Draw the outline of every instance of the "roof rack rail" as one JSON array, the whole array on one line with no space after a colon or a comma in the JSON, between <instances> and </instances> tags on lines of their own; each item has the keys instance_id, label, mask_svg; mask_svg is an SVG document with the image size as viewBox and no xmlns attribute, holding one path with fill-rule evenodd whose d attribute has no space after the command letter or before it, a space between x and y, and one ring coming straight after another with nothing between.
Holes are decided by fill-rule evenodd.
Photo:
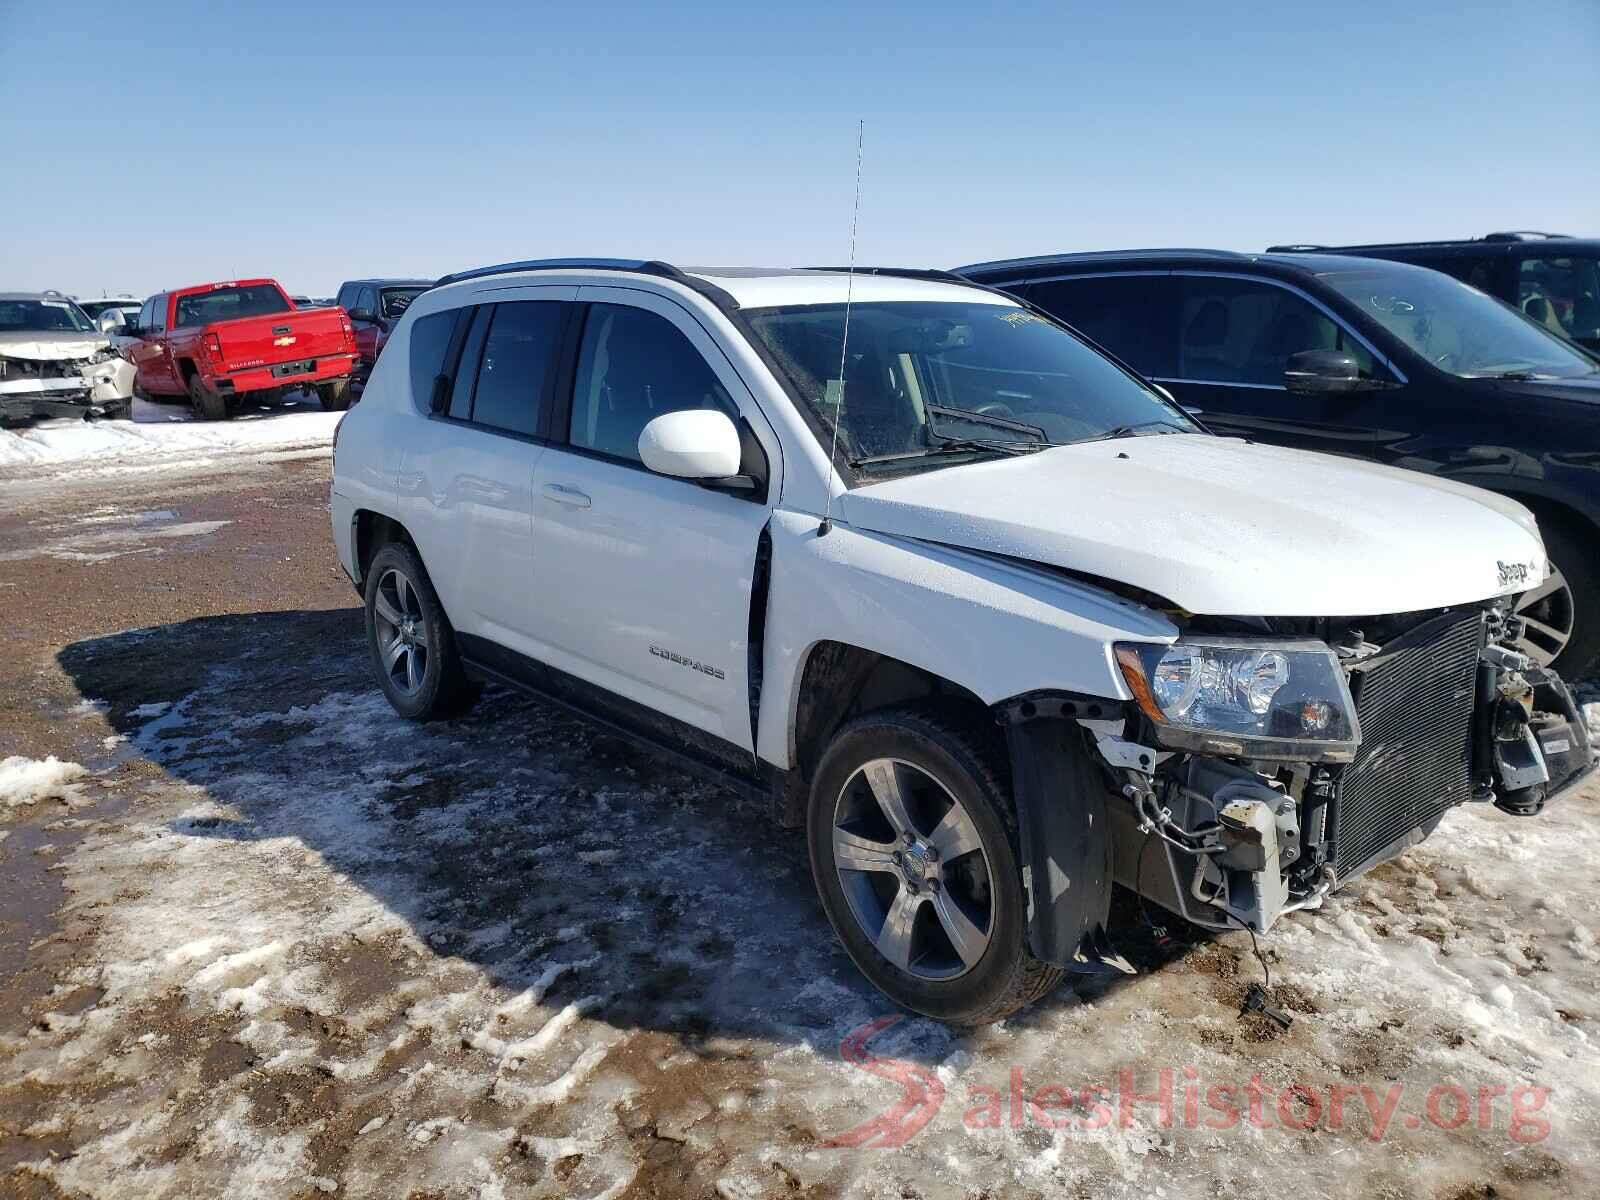
<instances>
[{"instance_id":1,"label":"roof rack rail","mask_svg":"<svg viewBox=\"0 0 1600 1200\"><path fill-rule=\"evenodd\" d=\"M970 285L971 281L951 271L928 268L878 267L811 266L803 269L820 272L849 273L958 283L964 285Z\"/></svg>"},{"instance_id":2,"label":"roof rack rail","mask_svg":"<svg viewBox=\"0 0 1600 1200\"><path fill-rule=\"evenodd\" d=\"M612 258L552 258L510 262L452 273L439 278L435 286L442 286L460 281L516 272L547 270L610 270L640 273L676 279L684 279L684 273L673 265L657 260L618 259Z\"/></svg>"},{"instance_id":3,"label":"roof rack rail","mask_svg":"<svg viewBox=\"0 0 1600 1200\"><path fill-rule=\"evenodd\" d=\"M1529 240L1557 238L1569 238L1573 235L1552 232L1525 230L1513 230L1492 232L1486 235L1483 240L1489 242L1517 242Z\"/></svg>"},{"instance_id":4,"label":"roof rack rail","mask_svg":"<svg viewBox=\"0 0 1600 1200\"><path fill-rule=\"evenodd\" d=\"M1272 245L1266 248L1266 253L1293 253L1322 251L1330 248L1322 244L1299 243L1291 244Z\"/></svg>"}]
</instances>

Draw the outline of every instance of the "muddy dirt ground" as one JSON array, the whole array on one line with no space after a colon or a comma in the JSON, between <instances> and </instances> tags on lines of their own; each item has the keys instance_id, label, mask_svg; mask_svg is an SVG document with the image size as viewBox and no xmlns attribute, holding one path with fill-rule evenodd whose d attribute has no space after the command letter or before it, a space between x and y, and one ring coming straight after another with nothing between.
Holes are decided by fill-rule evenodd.
<instances>
[{"instance_id":1,"label":"muddy dirt ground","mask_svg":"<svg viewBox=\"0 0 1600 1200\"><path fill-rule=\"evenodd\" d=\"M736 799L544 705L494 689L462 720L420 728L397 721L370 683L356 600L328 544L325 457L85 479L68 489L0 486L0 755L80 763L86 773L31 803L0 807L0 1197L715 1197L1372 1196L1447 1199L1600 1195L1600 963L1592 904L1600 879L1600 796L1593 785L1535 822L1474 808L1453 814L1437 837L1266 939L1276 1000L1296 1018L1287 1033L1237 1009L1259 968L1244 937L1152 932L1133 906L1118 904L1118 940L1145 973L1127 982L1070 987L999 1027L965 1034L893 1015L839 952L812 893L802 840Z\"/></svg>"}]
</instances>

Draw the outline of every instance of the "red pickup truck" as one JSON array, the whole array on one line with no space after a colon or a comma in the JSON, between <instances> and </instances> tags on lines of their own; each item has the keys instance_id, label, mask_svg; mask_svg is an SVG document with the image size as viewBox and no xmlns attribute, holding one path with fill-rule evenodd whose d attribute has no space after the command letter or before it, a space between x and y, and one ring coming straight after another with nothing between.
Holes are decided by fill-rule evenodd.
<instances>
[{"instance_id":1,"label":"red pickup truck","mask_svg":"<svg viewBox=\"0 0 1600 1200\"><path fill-rule=\"evenodd\" d=\"M135 391L153 397L187 395L198 414L208 419L227 418L241 396L314 386L325 409L343 410L350 404L349 383L358 356L355 336L349 316L340 308L297 309L274 279L251 279L179 288L150 297L141 308L137 325L128 331L123 352L136 366Z\"/></svg>"}]
</instances>

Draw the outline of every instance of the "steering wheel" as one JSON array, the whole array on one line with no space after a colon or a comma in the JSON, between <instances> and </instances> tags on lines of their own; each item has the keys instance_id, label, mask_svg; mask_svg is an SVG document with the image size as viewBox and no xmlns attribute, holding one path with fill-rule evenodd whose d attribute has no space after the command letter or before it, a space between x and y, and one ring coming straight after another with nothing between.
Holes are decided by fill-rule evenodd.
<instances>
[{"instance_id":1,"label":"steering wheel","mask_svg":"<svg viewBox=\"0 0 1600 1200\"><path fill-rule=\"evenodd\" d=\"M1456 357L1455 351L1446 351L1432 360L1434 365L1441 368L1445 367L1446 363L1452 360Z\"/></svg>"},{"instance_id":2,"label":"steering wheel","mask_svg":"<svg viewBox=\"0 0 1600 1200\"><path fill-rule=\"evenodd\" d=\"M1008 404L998 401L992 401L975 407L971 411L978 414L1014 418L1016 413Z\"/></svg>"}]
</instances>

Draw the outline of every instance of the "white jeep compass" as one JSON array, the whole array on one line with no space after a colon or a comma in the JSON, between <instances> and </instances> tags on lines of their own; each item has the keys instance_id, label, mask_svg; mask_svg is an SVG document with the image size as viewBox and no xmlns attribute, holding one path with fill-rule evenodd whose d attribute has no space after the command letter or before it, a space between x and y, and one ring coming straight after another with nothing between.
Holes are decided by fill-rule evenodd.
<instances>
[{"instance_id":1,"label":"white jeep compass","mask_svg":"<svg viewBox=\"0 0 1600 1200\"><path fill-rule=\"evenodd\" d=\"M1104 933L1113 882L1206 927L1262 930L1428 834L1452 806L1478 800L1528 815L1593 766L1585 731L1562 682L1515 651L1514 597L1544 579L1546 558L1532 515L1507 498L1414 473L1212 436L1156 389L1052 319L996 292L934 272L696 269L607 260L525 262L452 275L413 301L336 441L331 523L343 565L363 594L373 667L395 709L418 720L463 712L485 680L534 691L609 723L771 805L778 820L806 827L815 882L838 937L861 970L898 1004L953 1023L992 1021L1044 995L1068 970L1105 971L1120 964Z\"/></svg>"}]
</instances>

